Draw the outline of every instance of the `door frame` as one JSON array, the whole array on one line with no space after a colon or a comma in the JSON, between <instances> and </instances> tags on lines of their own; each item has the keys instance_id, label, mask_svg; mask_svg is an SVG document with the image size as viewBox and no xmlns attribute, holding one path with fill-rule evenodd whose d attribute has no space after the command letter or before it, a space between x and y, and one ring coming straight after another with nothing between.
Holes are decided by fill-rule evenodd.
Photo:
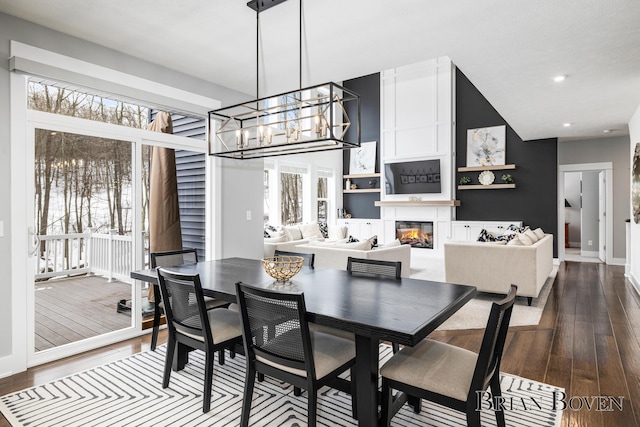
<instances>
[{"instance_id":1,"label":"door frame","mask_svg":"<svg viewBox=\"0 0 640 427\"><path fill-rule=\"evenodd\" d=\"M564 176L566 172L605 171L606 189L606 199L605 206L608 213L605 217L605 235L606 255L605 260L606 264L613 264L613 214L613 162L602 162L600 163L570 164L558 166L557 197L558 238L557 239L559 263L565 261L565 235L559 230L564 230L565 216L564 199L565 201L564 180Z\"/></svg>"}]
</instances>

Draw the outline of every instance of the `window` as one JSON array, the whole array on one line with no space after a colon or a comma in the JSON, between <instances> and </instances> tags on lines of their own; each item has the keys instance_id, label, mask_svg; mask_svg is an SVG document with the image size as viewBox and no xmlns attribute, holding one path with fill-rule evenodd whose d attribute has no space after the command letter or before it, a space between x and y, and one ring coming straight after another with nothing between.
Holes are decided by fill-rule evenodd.
<instances>
[{"instance_id":1,"label":"window","mask_svg":"<svg viewBox=\"0 0 640 427\"><path fill-rule=\"evenodd\" d=\"M333 175L332 171L318 170L317 173L317 194L316 192L317 200L317 220L322 221L329 222L330 218L329 213L331 210L330 188L333 183Z\"/></svg>"},{"instance_id":2,"label":"window","mask_svg":"<svg viewBox=\"0 0 640 427\"><path fill-rule=\"evenodd\" d=\"M280 172L280 194L281 198L280 205L281 225L289 225L303 222L303 214L305 194L304 193L304 180L307 175L307 169L298 167L286 166L282 166Z\"/></svg>"},{"instance_id":3,"label":"window","mask_svg":"<svg viewBox=\"0 0 640 427\"><path fill-rule=\"evenodd\" d=\"M270 220L271 205L270 194L270 174L273 172L270 170L265 168L264 173L264 177L263 181L264 185L264 210L263 219L265 224L268 224Z\"/></svg>"}]
</instances>

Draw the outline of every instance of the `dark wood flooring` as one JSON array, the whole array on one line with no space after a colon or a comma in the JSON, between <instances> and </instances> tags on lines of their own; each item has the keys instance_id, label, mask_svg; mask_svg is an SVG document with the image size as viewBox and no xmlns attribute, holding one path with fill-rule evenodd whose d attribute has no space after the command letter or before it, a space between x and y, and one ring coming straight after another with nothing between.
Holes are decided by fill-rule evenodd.
<instances>
[{"instance_id":1,"label":"dark wood flooring","mask_svg":"<svg viewBox=\"0 0 640 427\"><path fill-rule=\"evenodd\" d=\"M566 388L566 396L623 396L623 409L606 412L583 409L579 411L564 410L562 426L640 426L640 298L629 281L625 280L623 267L589 263L566 262L560 265L557 278L548 300L539 325L510 328L501 371ZM0 379L0 395L36 385L149 349L150 335L141 337L33 368L8 378ZM433 338L478 351L483 330L440 331L433 334ZM1 416L0 427L10 425ZM160 341L164 342L166 334L161 332Z\"/></svg>"}]
</instances>

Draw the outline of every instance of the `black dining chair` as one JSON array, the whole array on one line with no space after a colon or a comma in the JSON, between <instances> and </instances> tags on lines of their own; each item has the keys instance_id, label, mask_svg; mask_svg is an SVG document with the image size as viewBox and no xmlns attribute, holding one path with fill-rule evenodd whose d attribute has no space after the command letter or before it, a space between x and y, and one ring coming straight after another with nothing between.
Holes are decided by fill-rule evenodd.
<instances>
[{"instance_id":1,"label":"black dining chair","mask_svg":"<svg viewBox=\"0 0 640 427\"><path fill-rule=\"evenodd\" d=\"M352 257L348 257L347 264L347 271L351 274L372 277L392 278L398 280L401 278L401 271L402 263L399 261L390 261L358 258ZM392 343L392 347L394 354L399 351L399 343Z\"/></svg>"},{"instance_id":2,"label":"black dining chair","mask_svg":"<svg viewBox=\"0 0 640 427\"><path fill-rule=\"evenodd\" d=\"M198 262L197 252L196 249L183 249L179 250L158 252L154 252L150 254L151 268L175 266L189 264L194 264ZM160 290L157 285L153 285L154 299L154 315L152 329L151 350L154 351L157 345L157 341L161 320L162 310L164 309L161 296ZM205 297L205 302L208 309L222 307L230 303L221 300Z\"/></svg>"},{"instance_id":3,"label":"black dining chair","mask_svg":"<svg viewBox=\"0 0 640 427\"><path fill-rule=\"evenodd\" d=\"M428 339L422 341L413 347L405 347L392 357L380 370L382 378L382 401L381 426L389 426L393 416L401 407L407 399L406 395L423 398L465 413L468 426L480 426L480 413L477 409L477 392L485 392L490 387L493 399L501 397L500 378L500 364L517 289L516 285L511 285L510 290L506 297L500 301L493 302L479 353L474 352L448 344ZM504 414L502 410L495 410L497 426L505 427ZM420 399L414 406L416 412L420 412ZM392 389L404 392L392 397Z\"/></svg>"},{"instance_id":4,"label":"black dining chair","mask_svg":"<svg viewBox=\"0 0 640 427\"><path fill-rule=\"evenodd\" d=\"M308 326L304 294L295 292L283 292L252 287L238 282L235 286L240 309L246 360L246 375L241 420L241 426L248 427L256 374L261 373L281 380L308 391L308 427L316 427L317 394L319 389L337 379L338 375L350 369L352 405L356 398L355 381L355 342L328 334L311 331ZM267 327L275 326L275 334L267 333ZM277 318L277 324L272 324Z\"/></svg>"},{"instance_id":5,"label":"black dining chair","mask_svg":"<svg viewBox=\"0 0 640 427\"><path fill-rule=\"evenodd\" d=\"M203 407L203 412L209 412L210 406L215 352L219 350L219 363L224 365L224 349L235 350L234 346L242 344L242 329L238 314L225 308L218 308L214 310L208 310L205 303L199 275L180 274L160 268L157 270L160 289L165 303L165 314L169 331L162 387L166 389L169 385L173 360L176 348L179 343L194 349L199 349L205 351L205 369Z\"/></svg>"},{"instance_id":6,"label":"black dining chair","mask_svg":"<svg viewBox=\"0 0 640 427\"><path fill-rule=\"evenodd\" d=\"M315 255L314 253L303 253L287 251L275 250L274 252L274 256L278 256L282 255L287 256L299 256L304 258L305 259L305 263L308 267L313 268L314 268Z\"/></svg>"}]
</instances>

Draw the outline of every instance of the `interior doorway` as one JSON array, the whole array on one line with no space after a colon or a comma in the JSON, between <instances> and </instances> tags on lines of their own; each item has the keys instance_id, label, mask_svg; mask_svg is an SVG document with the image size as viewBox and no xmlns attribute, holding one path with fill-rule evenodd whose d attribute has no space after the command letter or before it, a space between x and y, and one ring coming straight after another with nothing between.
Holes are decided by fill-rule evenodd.
<instances>
[{"instance_id":1,"label":"interior doorway","mask_svg":"<svg viewBox=\"0 0 640 427\"><path fill-rule=\"evenodd\" d=\"M607 212L613 212L612 199L612 163L601 163L566 165L559 166L558 183L558 230L565 230L558 235L558 256L560 261L595 262L612 263L612 234L613 230L612 215L607 215Z\"/></svg>"}]
</instances>

